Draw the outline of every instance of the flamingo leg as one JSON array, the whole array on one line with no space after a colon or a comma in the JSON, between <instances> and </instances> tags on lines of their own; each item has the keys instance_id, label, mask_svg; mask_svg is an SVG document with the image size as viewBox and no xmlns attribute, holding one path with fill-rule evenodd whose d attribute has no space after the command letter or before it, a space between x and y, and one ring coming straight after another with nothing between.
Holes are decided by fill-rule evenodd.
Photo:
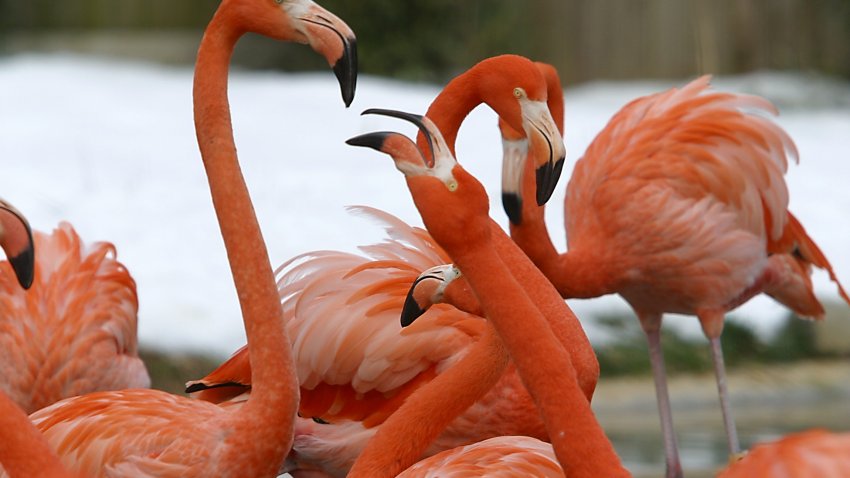
<instances>
[{"instance_id":1,"label":"flamingo leg","mask_svg":"<svg viewBox=\"0 0 850 478\"><path fill-rule=\"evenodd\" d=\"M730 458L734 458L740 454L740 445L735 424L730 405L726 380L725 366L721 344L719 336L710 339L712 357L714 364L715 373L723 420L728 442Z\"/></svg>"},{"instance_id":2,"label":"flamingo leg","mask_svg":"<svg viewBox=\"0 0 850 478\"><path fill-rule=\"evenodd\" d=\"M641 324L647 337L650 357L653 373L665 452L666 466L666 478L683 478L681 462L679 457L677 439L673 426L669 395L666 378L666 370L660 342L660 332L661 316L639 314Z\"/></svg>"}]
</instances>

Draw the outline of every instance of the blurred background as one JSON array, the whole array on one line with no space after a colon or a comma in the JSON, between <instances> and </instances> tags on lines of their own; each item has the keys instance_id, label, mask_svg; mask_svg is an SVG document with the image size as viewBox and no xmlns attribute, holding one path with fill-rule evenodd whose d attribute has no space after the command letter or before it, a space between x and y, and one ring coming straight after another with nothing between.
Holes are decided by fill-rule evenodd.
<instances>
[{"instance_id":1,"label":"blurred background","mask_svg":"<svg viewBox=\"0 0 850 478\"><path fill-rule=\"evenodd\" d=\"M442 82L484 57L502 53L517 53L554 64L568 84L600 79L681 78L703 73L728 74L768 69L815 71L843 77L850 77L850 2L843 0L470 0L460 2L452 0L401 1L389 0L326 0L321 4L345 20L357 31L363 72L409 80ZM63 50L186 64L193 61L199 34L219 3L215 0L65 0L1 0L0 5L0 47L4 53ZM314 69L321 67L321 60L300 47L282 48L254 37L243 41L234 62L249 68Z\"/></svg>"},{"instance_id":2,"label":"blurred background","mask_svg":"<svg viewBox=\"0 0 850 478\"><path fill-rule=\"evenodd\" d=\"M575 161L609 116L627 101L711 72L720 88L765 95L782 109L780 121L801 148L801 166L789 170L792 207L835 265L839 277L850 283L850 157L850 0L324 0L319 3L346 21L357 34L362 77L355 111L343 111L336 96L329 106L300 102L293 123L281 123L276 107L294 103L288 92L317 84L329 98L337 92L322 60L309 49L249 35L239 42L233 59L238 73L231 90L240 153L262 156L282 147L264 134L273 120L288 139L334 137L326 145L283 143L306 157L323 156L303 172L266 161L259 170L243 164L250 184L289 175L295 178L256 198L259 216L279 215L281 225L263 225L267 238L288 235L293 221L300 220L299 233L285 247L269 240L274 264L310 249L347 248L381 239L379 232L361 240L360 221L344 237L327 227L343 222L343 204L376 204L412 222L419 222L393 170L366 191L346 192L352 174L362 174L344 162L329 168L323 160L351 155L341 141L368 128L356 115L363 107L378 105L423 110L442 84L483 57L514 52L557 66L566 90L568 159ZM138 281L141 300L140 337L156 386L178 392L186 380L200 377L243 341L230 283L209 286L207 278L228 276L207 201L198 161L184 172L182 156L196 156L190 110L191 69L202 30L220 2L211 0L0 0L0 146L3 156L17 158L0 181L1 193L27 214L36 228L49 229L57 220L71 219L85 238L113 241ZM850 431L850 307L840 302L830 282L821 274L815 284L829 308L826 322L799 321L763 297L732 315L723 336L743 445L814 426ZM636 473L658 477L663 457L645 341L631 312L618 298L572 304L586 325L599 355L603 377L593 405L628 466ZM664 340L675 419L687 469L707 476L726 459L708 349L693 319L667 319ZM323 216L304 219L286 208L293 193L307 198ZM493 158L499 154L494 118L472 116L469 122L483 122ZM331 173L341 173L333 196L298 187L313 187L320 170L326 187ZM556 244L563 245L561 211L555 204L547 214ZM44 189L26 190L10 171L39 178ZM498 173L491 163L475 173L495 186ZM153 222L168 227L178 243L143 227ZM180 329L176 316L187 323L178 339L161 331ZM199 190L168 202L175 191L192 187ZM323 128L292 132L304 124L322 122ZM158 257L163 247L172 248L177 259ZM45 172L53 167L58 177L51 183Z\"/></svg>"}]
</instances>

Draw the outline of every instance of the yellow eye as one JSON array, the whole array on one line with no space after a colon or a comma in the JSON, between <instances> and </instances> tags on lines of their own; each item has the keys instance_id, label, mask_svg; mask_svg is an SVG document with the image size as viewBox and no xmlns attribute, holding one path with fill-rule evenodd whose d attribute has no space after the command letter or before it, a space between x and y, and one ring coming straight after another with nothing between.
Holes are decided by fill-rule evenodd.
<instances>
[{"instance_id":1,"label":"yellow eye","mask_svg":"<svg viewBox=\"0 0 850 478\"><path fill-rule=\"evenodd\" d=\"M514 96L519 99L525 96L525 92L522 88L518 87L515 87L513 91Z\"/></svg>"},{"instance_id":2,"label":"yellow eye","mask_svg":"<svg viewBox=\"0 0 850 478\"><path fill-rule=\"evenodd\" d=\"M456 191L458 188L458 184L455 180L451 180L446 183L447 188L452 192Z\"/></svg>"}]
</instances>

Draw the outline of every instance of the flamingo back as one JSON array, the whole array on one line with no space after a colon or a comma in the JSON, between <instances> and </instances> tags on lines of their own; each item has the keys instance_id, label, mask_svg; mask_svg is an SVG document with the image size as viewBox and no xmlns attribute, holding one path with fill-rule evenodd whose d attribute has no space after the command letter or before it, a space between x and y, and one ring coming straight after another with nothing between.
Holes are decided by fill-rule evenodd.
<instances>
[{"instance_id":1,"label":"flamingo back","mask_svg":"<svg viewBox=\"0 0 850 478\"><path fill-rule=\"evenodd\" d=\"M850 476L850 433L837 434L817 429L789 435L775 442L756 445L747 455L721 472L717 478L746 478L753 477L776 478L840 478Z\"/></svg>"},{"instance_id":2,"label":"flamingo back","mask_svg":"<svg viewBox=\"0 0 850 478\"><path fill-rule=\"evenodd\" d=\"M445 478L478 477L519 478L523 477L559 478L565 476L554 454L551 444L533 438L521 436L501 436L445 451L417 463L398 475L399 478Z\"/></svg>"},{"instance_id":3,"label":"flamingo back","mask_svg":"<svg viewBox=\"0 0 850 478\"><path fill-rule=\"evenodd\" d=\"M220 428L225 409L209 403L148 389L131 389L118 391L97 392L63 400L36 412L29 417L69 470L82 476L121 477L125 476L152 477L174 477L207 476L219 468L214 451L215 441L223 441L225 435Z\"/></svg>"},{"instance_id":4,"label":"flamingo back","mask_svg":"<svg viewBox=\"0 0 850 478\"><path fill-rule=\"evenodd\" d=\"M1 385L8 395L29 413L64 398L95 391L150 386L150 380L137 348L137 320L138 302L135 282L123 264L116 260L115 246L106 242L96 242L85 246L70 224L63 222L50 234L35 231L36 267L34 283L28 292L17 286L9 267L0 268L0 373L4 377Z\"/></svg>"},{"instance_id":5,"label":"flamingo back","mask_svg":"<svg viewBox=\"0 0 850 478\"><path fill-rule=\"evenodd\" d=\"M789 158L796 160L798 151L789 136L768 117L777 111L767 100L753 96L709 91L709 77L704 76L683 87L634 100L617 113L592 143L584 156L577 163L564 200L569 251L592 250L619 265L618 279L635 284L654 278L653 292L646 290L632 291L632 296L649 295L676 296L680 303L670 304L663 312L693 313L697 308L720 308L755 281L766 266L766 241L780 239L787 222L788 191L784 179ZM650 271L642 268L646 263L659 265Z\"/></svg>"}]
</instances>

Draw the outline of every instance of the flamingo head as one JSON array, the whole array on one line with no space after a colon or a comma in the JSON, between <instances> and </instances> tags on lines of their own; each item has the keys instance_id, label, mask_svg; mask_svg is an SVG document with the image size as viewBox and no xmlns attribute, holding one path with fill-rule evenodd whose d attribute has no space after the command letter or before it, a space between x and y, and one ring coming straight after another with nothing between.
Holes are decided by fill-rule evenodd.
<instances>
[{"instance_id":1,"label":"flamingo head","mask_svg":"<svg viewBox=\"0 0 850 478\"><path fill-rule=\"evenodd\" d=\"M318 53L322 55L333 69L340 85L342 96L346 106L350 105L354 98L357 76L357 58L356 39L354 33L348 25L332 13L310 0L225 0L219 10L226 11L235 19L242 32L249 31L283 41L292 41L309 45Z\"/></svg>"},{"instance_id":2,"label":"flamingo head","mask_svg":"<svg viewBox=\"0 0 850 478\"><path fill-rule=\"evenodd\" d=\"M501 118L504 125L512 129L518 138L526 138L531 149L538 152L531 156L536 178L536 203L543 206L550 198L559 179L566 153L561 133L551 114L547 103L549 86L541 68L526 58L515 55L503 55L485 60L477 65L479 95ZM508 176L503 178L503 202L513 222L520 217L516 207L511 205L511 201L519 205L522 195L522 167L514 168L503 167L503 173L507 171ZM524 157L519 162L524 165Z\"/></svg>"},{"instance_id":3,"label":"flamingo head","mask_svg":"<svg viewBox=\"0 0 850 478\"><path fill-rule=\"evenodd\" d=\"M400 318L402 327L407 327L428 310L433 305L442 302L447 287L457 278L461 276L460 270L452 264L447 264L429 268L419 275L411 286L405 300Z\"/></svg>"},{"instance_id":4,"label":"flamingo head","mask_svg":"<svg viewBox=\"0 0 850 478\"><path fill-rule=\"evenodd\" d=\"M536 138L536 148L530 150L529 143L528 126L520 132L510 126L504 117L499 117L498 124L502 139L503 152L502 173L502 201L505 212L513 225L522 224L523 190L532 186L525 176L527 162L531 162L537 169L539 176L549 174L546 169L540 171L540 165L548 168L552 151L551 144L541 135L531 136ZM557 71L553 66L536 61L534 64L543 76L547 86L546 103L559 134L554 139L557 148L562 146L564 107L563 91ZM553 190L562 171L565 155L565 148L564 153L558 152L559 158L554 161L551 176L551 186Z\"/></svg>"},{"instance_id":5,"label":"flamingo head","mask_svg":"<svg viewBox=\"0 0 850 478\"><path fill-rule=\"evenodd\" d=\"M349 139L347 143L351 145L369 147L392 156L397 168L405 175L409 189L426 227L434 239L449 252L466 250L481 235L490 237L489 202L483 186L457 163L442 135L433 122L427 117L392 110L370 109L362 114L377 114L399 118L415 123L426 139L427 145L423 154L412 140L399 133L389 132L369 133Z\"/></svg>"},{"instance_id":6,"label":"flamingo head","mask_svg":"<svg viewBox=\"0 0 850 478\"><path fill-rule=\"evenodd\" d=\"M34 276L34 250L32 232L28 222L19 211L7 202L0 200L0 246L5 251L7 258L15 273L18 281L24 289L28 289L32 284Z\"/></svg>"}]
</instances>

